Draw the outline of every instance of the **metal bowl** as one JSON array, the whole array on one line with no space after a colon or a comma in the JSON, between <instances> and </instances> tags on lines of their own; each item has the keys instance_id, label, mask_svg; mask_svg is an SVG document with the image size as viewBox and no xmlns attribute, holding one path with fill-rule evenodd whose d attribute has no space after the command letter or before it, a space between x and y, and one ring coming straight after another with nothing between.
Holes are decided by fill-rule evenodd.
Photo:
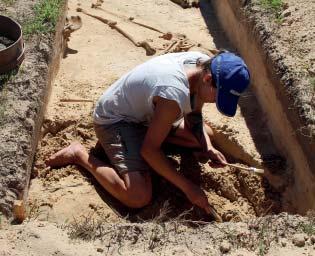
<instances>
[{"instance_id":1,"label":"metal bowl","mask_svg":"<svg viewBox=\"0 0 315 256\"><path fill-rule=\"evenodd\" d=\"M0 15L0 35L14 42L8 46L0 51L0 74L5 73L13 69L21 64L24 59L24 53L25 49L22 36L22 31L21 27L17 22L10 18L2 15Z\"/></svg>"}]
</instances>

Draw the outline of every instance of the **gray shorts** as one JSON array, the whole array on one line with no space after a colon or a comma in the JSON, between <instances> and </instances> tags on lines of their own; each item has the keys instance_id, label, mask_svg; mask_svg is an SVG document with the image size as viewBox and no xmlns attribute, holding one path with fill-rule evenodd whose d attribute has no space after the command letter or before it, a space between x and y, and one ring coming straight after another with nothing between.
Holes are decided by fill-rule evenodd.
<instances>
[{"instance_id":1,"label":"gray shorts","mask_svg":"<svg viewBox=\"0 0 315 256\"><path fill-rule=\"evenodd\" d=\"M147 127L140 124L123 122L119 122L111 125L94 125L96 135L105 152L111 163L114 167L118 174L123 174L127 172L138 171L147 171L151 168L149 166L142 157L140 153L142 144L147 130Z\"/></svg>"},{"instance_id":2,"label":"gray shorts","mask_svg":"<svg viewBox=\"0 0 315 256\"><path fill-rule=\"evenodd\" d=\"M121 175L127 172L139 171L141 172L145 171L149 171L151 168L142 157L140 153L141 149L148 127L141 124L133 123L128 123L123 121L110 125L100 125L94 124L96 135L105 152L111 163L114 167L117 172ZM174 134L178 126L177 123L172 129L170 134Z\"/></svg>"}]
</instances>

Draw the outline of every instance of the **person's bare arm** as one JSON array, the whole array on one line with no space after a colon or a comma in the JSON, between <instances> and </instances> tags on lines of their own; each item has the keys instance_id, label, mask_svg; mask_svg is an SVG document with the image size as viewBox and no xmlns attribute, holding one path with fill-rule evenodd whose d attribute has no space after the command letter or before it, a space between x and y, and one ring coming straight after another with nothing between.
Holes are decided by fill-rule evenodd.
<instances>
[{"instance_id":1,"label":"person's bare arm","mask_svg":"<svg viewBox=\"0 0 315 256\"><path fill-rule=\"evenodd\" d=\"M141 151L141 155L156 172L168 180L184 192L190 201L194 204L204 209L209 213L211 213L211 208L203 191L197 186L176 171L175 169L167 159L161 149L162 144L170 132L173 122L177 119L180 114L180 109L178 105L175 101L164 99L165 98L156 97L156 103L154 116L151 122L144 140Z\"/></svg>"},{"instance_id":2,"label":"person's bare arm","mask_svg":"<svg viewBox=\"0 0 315 256\"><path fill-rule=\"evenodd\" d=\"M225 166L226 160L224 156L221 152L214 148L204 126L203 118L202 115L202 111L203 103L201 102L195 101L196 103L193 111L192 112L185 115L185 125L188 127L200 144L202 149L203 154L206 158L210 158L213 161L211 165L215 167Z\"/></svg>"}]
</instances>

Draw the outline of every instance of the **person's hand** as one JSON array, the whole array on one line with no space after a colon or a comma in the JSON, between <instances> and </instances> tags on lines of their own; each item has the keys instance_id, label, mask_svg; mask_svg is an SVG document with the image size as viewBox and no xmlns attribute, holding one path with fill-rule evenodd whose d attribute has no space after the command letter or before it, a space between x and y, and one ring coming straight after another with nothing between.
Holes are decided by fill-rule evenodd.
<instances>
[{"instance_id":1,"label":"person's hand","mask_svg":"<svg viewBox=\"0 0 315 256\"><path fill-rule=\"evenodd\" d=\"M196 157L198 161L204 164L207 163L212 167L214 168L218 168L226 166L227 161L224 155L219 151L214 148L213 148L205 152L200 151L194 152L194 156Z\"/></svg>"},{"instance_id":2,"label":"person's hand","mask_svg":"<svg viewBox=\"0 0 315 256\"><path fill-rule=\"evenodd\" d=\"M191 184L189 188L185 193L187 197L190 201L193 204L205 210L207 214L212 214L212 209L209 203L206 195L203 190L199 187L193 184Z\"/></svg>"},{"instance_id":3,"label":"person's hand","mask_svg":"<svg viewBox=\"0 0 315 256\"><path fill-rule=\"evenodd\" d=\"M219 151L214 148L211 149L207 151L208 156L211 161L208 162L209 165L214 168L218 168L226 166L227 161L224 155Z\"/></svg>"}]
</instances>

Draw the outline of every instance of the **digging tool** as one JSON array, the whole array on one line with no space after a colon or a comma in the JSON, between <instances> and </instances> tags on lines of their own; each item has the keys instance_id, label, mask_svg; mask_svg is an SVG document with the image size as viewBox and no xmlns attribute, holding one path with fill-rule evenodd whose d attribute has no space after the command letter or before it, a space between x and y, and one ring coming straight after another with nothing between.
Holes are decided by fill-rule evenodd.
<instances>
[{"instance_id":1,"label":"digging tool","mask_svg":"<svg viewBox=\"0 0 315 256\"><path fill-rule=\"evenodd\" d=\"M259 168L251 167L241 166L237 164L233 164L225 162L225 165L238 169L239 169L251 172L255 174L261 175L264 174L264 170ZM197 154L195 154L195 157L199 158L199 161L203 163L206 163L208 160L205 158L201 156L201 157ZM221 164L217 161L213 161L214 163L219 164Z\"/></svg>"},{"instance_id":2,"label":"digging tool","mask_svg":"<svg viewBox=\"0 0 315 256\"><path fill-rule=\"evenodd\" d=\"M88 16L92 17L106 24L111 27L111 28L116 30L121 34L128 39L137 47L141 47L145 49L148 56L154 55L156 52L156 50L150 46L148 42L144 41L140 41L138 42L130 35L126 32L121 29L121 28L117 26L117 22L106 19L99 16L93 15L87 12L81 8L76 8L77 12L81 12Z\"/></svg>"},{"instance_id":3,"label":"digging tool","mask_svg":"<svg viewBox=\"0 0 315 256\"><path fill-rule=\"evenodd\" d=\"M236 164L226 163L226 165L231 167L247 171L257 174L264 174L264 170L262 169L257 168L253 167L249 167L241 166Z\"/></svg>"}]
</instances>

